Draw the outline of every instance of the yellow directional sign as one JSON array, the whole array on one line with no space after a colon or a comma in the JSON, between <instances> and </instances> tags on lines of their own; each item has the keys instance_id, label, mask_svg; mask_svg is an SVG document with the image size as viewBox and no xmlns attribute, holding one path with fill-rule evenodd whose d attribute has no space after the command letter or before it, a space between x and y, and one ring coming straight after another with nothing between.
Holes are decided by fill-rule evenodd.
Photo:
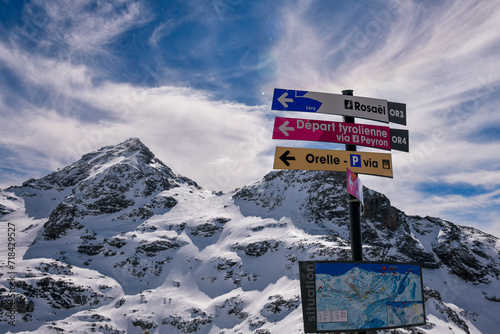
<instances>
[{"instance_id":1,"label":"yellow directional sign","mask_svg":"<svg viewBox=\"0 0 500 334\"><path fill-rule=\"evenodd\" d=\"M354 173L375 175L393 178L392 161L391 154L387 153L380 153L316 149L298 148L276 147L274 165L274 169L311 170L336 171L346 172L346 168L350 168Z\"/></svg>"}]
</instances>

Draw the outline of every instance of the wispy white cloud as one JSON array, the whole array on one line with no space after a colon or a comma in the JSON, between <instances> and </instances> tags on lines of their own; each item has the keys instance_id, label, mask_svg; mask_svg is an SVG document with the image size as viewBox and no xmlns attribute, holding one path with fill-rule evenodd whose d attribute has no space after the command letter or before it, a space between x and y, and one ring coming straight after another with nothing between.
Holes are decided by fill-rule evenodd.
<instances>
[{"instance_id":1,"label":"wispy white cloud","mask_svg":"<svg viewBox=\"0 0 500 334\"><path fill-rule=\"evenodd\" d=\"M482 78L490 77L500 37L492 32L500 17L500 7L495 3L482 4L469 2L446 2L440 7L426 5L422 3L407 1L375 10L367 10L363 17L350 22L340 21L311 23L310 18L294 8L285 11L286 37L276 46L274 52L283 65L279 81L294 85L323 87L339 91L344 88L354 87L360 93L378 96L382 93L386 98L413 96L414 101L434 101L448 97L453 98L476 89Z\"/></svg>"},{"instance_id":2,"label":"wispy white cloud","mask_svg":"<svg viewBox=\"0 0 500 334\"><path fill-rule=\"evenodd\" d=\"M175 28L180 24L173 19L171 18L165 21L155 28L148 40L150 44L154 47L158 47L159 42L163 39L162 38L172 33Z\"/></svg>"},{"instance_id":3,"label":"wispy white cloud","mask_svg":"<svg viewBox=\"0 0 500 334\"><path fill-rule=\"evenodd\" d=\"M187 8L184 15L176 15L176 13L167 11L162 13L158 18L160 22L152 32L148 40L149 44L154 47L158 47L164 38L174 33L178 29L189 27L191 24L195 23L199 24L202 23L208 27L213 25L205 8L206 4L194 2L187 2L184 4Z\"/></svg>"},{"instance_id":4,"label":"wispy white cloud","mask_svg":"<svg viewBox=\"0 0 500 334\"><path fill-rule=\"evenodd\" d=\"M122 33L134 26L140 25L148 21L151 14L140 1L130 0L115 2L97 2L91 3L85 0L67 1L50 1L36 0L24 6L25 15L30 18L31 25L37 29L43 29L45 38L40 45L55 43L62 45L67 45L69 53L82 52L86 54L100 52L105 52L105 46ZM63 49L56 52L64 52Z\"/></svg>"},{"instance_id":5,"label":"wispy white cloud","mask_svg":"<svg viewBox=\"0 0 500 334\"><path fill-rule=\"evenodd\" d=\"M492 171L479 171L473 172L473 171L465 173L465 172L452 173L444 176L443 179L444 182L453 184L456 183L462 183L466 182L473 186L480 186L484 187L488 189L496 188L500 183L500 170L494 170Z\"/></svg>"},{"instance_id":6,"label":"wispy white cloud","mask_svg":"<svg viewBox=\"0 0 500 334\"><path fill-rule=\"evenodd\" d=\"M2 63L11 71L12 71L25 82L30 85L43 86L49 85L51 89L67 94L72 92L76 92L81 89L85 89L91 85L91 74L86 66L82 65L74 65L67 61L60 61L52 59L39 55L34 55L17 48L12 48L0 42L0 63Z\"/></svg>"}]
</instances>

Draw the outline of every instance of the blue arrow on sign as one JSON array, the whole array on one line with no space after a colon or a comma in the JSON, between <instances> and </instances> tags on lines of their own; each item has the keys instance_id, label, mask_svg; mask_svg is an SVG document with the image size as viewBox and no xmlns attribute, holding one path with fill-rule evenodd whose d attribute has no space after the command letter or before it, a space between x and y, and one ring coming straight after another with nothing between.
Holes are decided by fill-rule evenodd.
<instances>
[{"instance_id":1,"label":"blue arrow on sign","mask_svg":"<svg viewBox=\"0 0 500 334\"><path fill-rule=\"evenodd\" d=\"M292 90L280 89L275 89L274 92L272 104L272 110L289 110L294 111L313 112L317 112L321 106L322 102L309 98L303 96L309 92L305 91Z\"/></svg>"}]
</instances>

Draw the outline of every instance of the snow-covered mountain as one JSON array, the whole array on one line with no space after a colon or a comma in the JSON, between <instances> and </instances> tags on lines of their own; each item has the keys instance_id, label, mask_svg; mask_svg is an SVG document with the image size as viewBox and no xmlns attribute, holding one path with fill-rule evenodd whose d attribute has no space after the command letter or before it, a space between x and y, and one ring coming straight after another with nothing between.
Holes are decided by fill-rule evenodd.
<instances>
[{"instance_id":1,"label":"snow-covered mountain","mask_svg":"<svg viewBox=\"0 0 500 334\"><path fill-rule=\"evenodd\" d=\"M273 171L257 181L231 193L213 193L200 188L196 182L174 173L137 139L130 139L118 145L106 147L85 155L76 163L37 180L31 179L21 185L0 190L0 230L4 239L0 245L0 333L140 333L147 330L151 333L303 333L302 314L297 260L350 260L349 226L345 173L302 171ZM410 216L392 206L383 194L364 188L365 211L362 221L364 260L371 261L419 262L424 266L423 278L425 287L427 326L396 330L400 333L497 333L500 310L500 242L498 238L473 228L456 225L438 218Z\"/></svg>"}]
</instances>

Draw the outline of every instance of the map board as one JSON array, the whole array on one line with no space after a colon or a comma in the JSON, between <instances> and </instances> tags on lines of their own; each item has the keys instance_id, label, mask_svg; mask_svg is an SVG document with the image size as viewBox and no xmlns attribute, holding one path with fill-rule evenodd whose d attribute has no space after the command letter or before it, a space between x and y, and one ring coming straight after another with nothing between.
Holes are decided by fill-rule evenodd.
<instances>
[{"instance_id":1,"label":"map board","mask_svg":"<svg viewBox=\"0 0 500 334\"><path fill-rule=\"evenodd\" d=\"M329 333L337 331L349 331L374 330L425 325L426 318L425 313L421 267L417 264L403 263L361 262L299 261L299 268L305 333Z\"/></svg>"}]
</instances>

